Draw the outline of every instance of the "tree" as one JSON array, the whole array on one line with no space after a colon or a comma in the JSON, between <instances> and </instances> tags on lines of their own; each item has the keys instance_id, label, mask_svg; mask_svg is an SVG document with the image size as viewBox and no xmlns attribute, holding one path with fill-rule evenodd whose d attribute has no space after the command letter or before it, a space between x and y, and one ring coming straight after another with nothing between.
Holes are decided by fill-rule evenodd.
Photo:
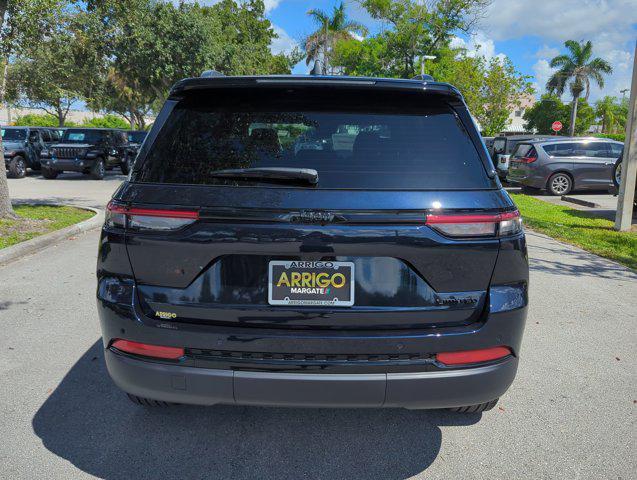
<instances>
[{"instance_id":1,"label":"tree","mask_svg":"<svg viewBox=\"0 0 637 480\"><path fill-rule=\"evenodd\" d=\"M486 135L494 135L506 129L510 112L519 107L521 101L524 97L532 94L533 90L528 77L517 71L511 61L506 57L502 59L495 57L488 60L481 56L470 56L462 49L446 49L440 51L438 60L431 65L430 70L436 80L450 83L455 86L461 91L470 111L480 125L482 132Z\"/></svg>"},{"instance_id":2,"label":"tree","mask_svg":"<svg viewBox=\"0 0 637 480\"><path fill-rule=\"evenodd\" d=\"M551 68L560 68L550 78L546 86L549 93L557 93L560 97L568 86L573 98L570 118L569 135L574 135L577 115L579 97L585 92L585 101L589 98L591 78L602 89L604 85L604 79L603 75L612 73L612 67L608 62L598 57L591 60L592 54L592 45L590 41L579 43L570 39L564 44L569 53L559 55L553 58L550 63Z\"/></svg>"},{"instance_id":3,"label":"tree","mask_svg":"<svg viewBox=\"0 0 637 480\"><path fill-rule=\"evenodd\" d=\"M145 119L150 112L158 109L173 84L186 77L199 76L202 71L211 69L230 74L290 73L291 65L299 60L298 53L272 55L269 46L276 35L269 20L265 18L264 0L251 0L239 3L233 0L224 0L210 7L187 3L157 2L149 0L131 0L124 2L113 0L103 0L82 19L93 44L97 44L106 61L94 63L101 72L102 81L97 83L91 95L86 95L92 108L97 111L114 112L126 118L132 128L145 128Z\"/></svg>"},{"instance_id":4,"label":"tree","mask_svg":"<svg viewBox=\"0 0 637 480\"><path fill-rule=\"evenodd\" d=\"M312 61L321 61L323 64L323 71L333 73L333 66L331 62L331 57L334 47L338 41L346 41L354 38L354 34L367 35L367 30L365 26L348 18L345 10L345 6L342 1L338 6L334 6L333 11L331 16L327 13L319 9L311 9L307 13L318 26L317 30L306 38L305 43L305 48L307 56L306 61L307 66Z\"/></svg>"},{"instance_id":5,"label":"tree","mask_svg":"<svg viewBox=\"0 0 637 480\"><path fill-rule=\"evenodd\" d=\"M8 73L8 63L11 56L21 53L36 45L51 29L65 2L61 0L0 0L0 105L4 104ZM4 157L2 151L2 141L0 138L0 218L16 218L11 205L4 166Z\"/></svg>"},{"instance_id":6,"label":"tree","mask_svg":"<svg viewBox=\"0 0 637 480\"><path fill-rule=\"evenodd\" d=\"M382 74L390 77L411 78L419 73L425 55L438 55L440 50L447 47L452 36L459 31L467 33L472 29L490 0L432 0L425 2L421 0L359 0L360 4L366 9L373 18L391 27L375 36L384 43L380 49L378 42L366 41L365 52L375 52L378 56ZM344 64L347 73L354 63Z\"/></svg>"},{"instance_id":7,"label":"tree","mask_svg":"<svg viewBox=\"0 0 637 480\"><path fill-rule=\"evenodd\" d=\"M38 46L16 60L10 67L8 77L8 82L17 91L18 99L17 104L32 108L38 108L57 118L57 122L60 127L65 125L66 118L72 106L80 100L80 92L91 73L86 71L81 57L76 56L74 49L75 44L74 33L68 20L61 20L56 29L39 42Z\"/></svg>"},{"instance_id":8,"label":"tree","mask_svg":"<svg viewBox=\"0 0 637 480\"><path fill-rule=\"evenodd\" d=\"M612 133L613 128L615 121L615 117L617 110L616 98L611 96L605 96L605 97L597 101L595 105L595 116L601 120L602 128L602 133Z\"/></svg>"},{"instance_id":9,"label":"tree","mask_svg":"<svg viewBox=\"0 0 637 480\"><path fill-rule=\"evenodd\" d=\"M571 123L570 114L571 110L568 105L564 104L558 95L545 94L532 107L528 108L524 114L525 126L527 130L534 131L540 134L547 135L554 134L551 128L553 121L559 121L563 124L563 128L558 135L572 135L569 133ZM576 126L573 133L579 135L587 132L589 128L593 123L595 118L594 110L585 100L581 100L577 113Z\"/></svg>"}]
</instances>

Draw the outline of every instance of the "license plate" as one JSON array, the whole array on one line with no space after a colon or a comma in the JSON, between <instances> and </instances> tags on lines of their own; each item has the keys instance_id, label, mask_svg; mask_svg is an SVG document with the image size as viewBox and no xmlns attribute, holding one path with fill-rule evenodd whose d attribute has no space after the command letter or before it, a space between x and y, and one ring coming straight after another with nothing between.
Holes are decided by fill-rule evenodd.
<instances>
[{"instance_id":1,"label":"license plate","mask_svg":"<svg viewBox=\"0 0 637 480\"><path fill-rule=\"evenodd\" d=\"M329 306L336 306L345 307L354 305L354 262L308 261L270 261L269 265L268 300L271 305Z\"/></svg>"}]
</instances>

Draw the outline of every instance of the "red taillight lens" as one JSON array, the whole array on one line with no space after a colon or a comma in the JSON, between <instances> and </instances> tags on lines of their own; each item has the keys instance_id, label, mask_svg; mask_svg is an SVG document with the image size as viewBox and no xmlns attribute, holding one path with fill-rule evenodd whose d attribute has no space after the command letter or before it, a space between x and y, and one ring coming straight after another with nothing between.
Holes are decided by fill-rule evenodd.
<instances>
[{"instance_id":1,"label":"red taillight lens","mask_svg":"<svg viewBox=\"0 0 637 480\"><path fill-rule=\"evenodd\" d=\"M537 160L537 156L530 156L528 157L519 157L517 160L522 163L526 163L526 164L535 162Z\"/></svg>"},{"instance_id":2,"label":"red taillight lens","mask_svg":"<svg viewBox=\"0 0 637 480\"><path fill-rule=\"evenodd\" d=\"M465 365L496 360L512 354L510 347L500 346L491 348L456 352L445 352L436 354L436 360L445 365Z\"/></svg>"},{"instance_id":3,"label":"red taillight lens","mask_svg":"<svg viewBox=\"0 0 637 480\"><path fill-rule=\"evenodd\" d=\"M426 218L426 224L443 234L452 237L467 237L500 236L511 235L520 232L522 228L520 216L518 211L495 214L429 214Z\"/></svg>"},{"instance_id":4,"label":"red taillight lens","mask_svg":"<svg viewBox=\"0 0 637 480\"><path fill-rule=\"evenodd\" d=\"M112 344L113 347L123 352L131 354L164 359L177 359L184 356L185 352L184 348L174 347L159 346L147 344L120 339L116 339Z\"/></svg>"},{"instance_id":5,"label":"red taillight lens","mask_svg":"<svg viewBox=\"0 0 637 480\"><path fill-rule=\"evenodd\" d=\"M127 227L132 229L141 230L176 230L194 222L199 219L199 214L197 211L179 210L155 209L130 207L112 202L107 205L106 224L108 226Z\"/></svg>"}]
</instances>

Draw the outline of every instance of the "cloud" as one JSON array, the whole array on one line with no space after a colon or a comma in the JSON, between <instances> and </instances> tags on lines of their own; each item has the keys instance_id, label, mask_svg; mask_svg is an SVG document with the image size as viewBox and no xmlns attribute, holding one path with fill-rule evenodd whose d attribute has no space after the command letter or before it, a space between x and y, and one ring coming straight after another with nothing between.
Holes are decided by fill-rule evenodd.
<instances>
[{"instance_id":1,"label":"cloud","mask_svg":"<svg viewBox=\"0 0 637 480\"><path fill-rule=\"evenodd\" d=\"M265 12L266 14L278 7L278 6L281 2L281 0L264 0L265 8Z\"/></svg>"},{"instance_id":2,"label":"cloud","mask_svg":"<svg viewBox=\"0 0 637 480\"><path fill-rule=\"evenodd\" d=\"M480 55L489 60L494 57L498 58L501 60L507 57L502 53L496 53L495 41L488 37L482 32L478 32L470 37L468 40L456 36L451 39L451 48L465 48L468 56L473 57Z\"/></svg>"},{"instance_id":3,"label":"cloud","mask_svg":"<svg viewBox=\"0 0 637 480\"><path fill-rule=\"evenodd\" d=\"M627 40L634 37L634 25L637 21L637 9L633 0L564 0L547 2L522 0L496 0L487 8L480 27L496 40L503 40L530 35L535 35L544 39L562 42L568 39L576 39L589 38L594 35L605 31L615 41L622 39Z\"/></svg>"},{"instance_id":4,"label":"cloud","mask_svg":"<svg viewBox=\"0 0 637 480\"><path fill-rule=\"evenodd\" d=\"M634 42L637 35L637 10L634 0L560 0L560 2L531 2L527 0L495 0L485 12L479 26L495 42L532 36L541 38L543 45L533 56L538 59L533 66L538 93L543 93L546 82L551 73L548 63L551 58L564 51L563 42L570 39L578 41L589 40L593 43L593 55L607 60L613 68L613 74L605 77L605 86L602 90L592 82L590 100L595 101L605 95L621 96L620 90L630 87Z\"/></svg>"},{"instance_id":5,"label":"cloud","mask_svg":"<svg viewBox=\"0 0 637 480\"><path fill-rule=\"evenodd\" d=\"M288 35L286 31L280 27L273 24L272 27L278 38L274 38L270 46L270 50L275 54L282 53L290 53L294 48L298 46L298 42Z\"/></svg>"},{"instance_id":6,"label":"cloud","mask_svg":"<svg viewBox=\"0 0 637 480\"><path fill-rule=\"evenodd\" d=\"M534 74L535 78L535 82L533 82L533 86L536 92L540 95L545 92L545 87L550 77L554 71L550 66L548 60L544 59L539 59L532 67Z\"/></svg>"}]
</instances>

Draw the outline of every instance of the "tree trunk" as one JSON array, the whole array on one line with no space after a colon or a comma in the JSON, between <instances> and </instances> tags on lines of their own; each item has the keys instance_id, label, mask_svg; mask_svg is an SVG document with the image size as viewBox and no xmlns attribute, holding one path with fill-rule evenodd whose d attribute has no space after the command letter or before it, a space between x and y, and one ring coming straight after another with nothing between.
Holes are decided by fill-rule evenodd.
<instances>
[{"instance_id":1,"label":"tree trunk","mask_svg":"<svg viewBox=\"0 0 637 480\"><path fill-rule=\"evenodd\" d=\"M569 131L569 136L574 136L576 118L578 105L578 98L576 95L573 99L572 106L570 122Z\"/></svg>"},{"instance_id":2,"label":"tree trunk","mask_svg":"<svg viewBox=\"0 0 637 480\"><path fill-rule=\"evenodd\" d=\"M17 216L13 210L9 194L4 157L2 146L2 140L0 136L0 218L17 218ZM2 78L0 82L0 105L4 104L6 85L8 70L8 59L4 58L2 66ZM0 26L4 26L4 15L6 7L6 2L0 1Z\"/></svg>"}]
</instances>

